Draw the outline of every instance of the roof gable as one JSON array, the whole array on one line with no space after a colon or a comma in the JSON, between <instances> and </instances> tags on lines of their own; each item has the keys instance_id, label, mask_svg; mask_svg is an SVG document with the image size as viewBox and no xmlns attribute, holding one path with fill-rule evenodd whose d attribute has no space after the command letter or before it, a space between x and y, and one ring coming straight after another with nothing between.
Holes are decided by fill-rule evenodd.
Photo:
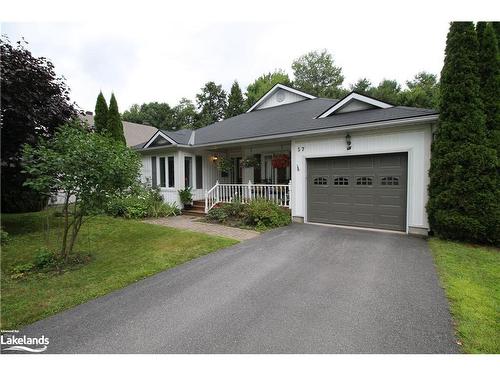
<instances>
[{"instance_id":1,"label":"roof gable","mask_svg":"<svg viewBox=\"0 0 500 375\"><path fill-rule=\"evenodd\" d=\"M315 97L311 95L295 89L289 87L281 84L276 84L265 94L251 107L248 109L247 113L252 111L261 109L274 107L282 105L296 102L309 99L315 99Z\"/></svg>"},{"instance_id":2,"label":"roof gable","mask_svg":"<svg viewBox=\"0 0 500 375\"><path fill-rule=\"evenodd\" d=\"M343 113L352 112L370 109L383 108L390 108L394 105L354 92L351 93L328 109L316 118L325 118L332 115L336 113Z\"/></svg>"},{"instance_id":3,"label":"roof gable","mask_svg":"<svg viewBox=\"0 0 500 375\"><path fill-rule=\"evenodd\" d=\"M177 143L172 139L166 135L160 130L158 130L142 148L158 147L172 145L176 145Z\"/></svg>"}]
</instances>

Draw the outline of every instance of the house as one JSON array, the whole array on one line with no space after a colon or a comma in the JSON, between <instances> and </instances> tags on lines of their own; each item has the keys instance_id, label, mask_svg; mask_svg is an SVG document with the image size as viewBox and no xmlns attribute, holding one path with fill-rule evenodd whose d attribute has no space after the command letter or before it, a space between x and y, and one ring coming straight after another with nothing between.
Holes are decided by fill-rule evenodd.
<instances>
[{"instance_id":1,"label":"house","mask_svg":"<svg viewBox=\"0 0 500 375\"><path fill-rule=\"evenodd\" d=\"M204 206L205 212L218 203L238 199L245 201L259 197L273 200L283 206L289 207L295 221L393 230L417 234L427 234L429 227L426 212L428 174L432 136L438 115L435 110L397 106L354 92L339 100L319 98L278 83L245 113L196 130L185 129L177 131L157 130L149 139L134 146L142 157L142 179L159 187L165 200L180 205L178 190L190 185L195 199Z\"/></svg>"}]
</instances>

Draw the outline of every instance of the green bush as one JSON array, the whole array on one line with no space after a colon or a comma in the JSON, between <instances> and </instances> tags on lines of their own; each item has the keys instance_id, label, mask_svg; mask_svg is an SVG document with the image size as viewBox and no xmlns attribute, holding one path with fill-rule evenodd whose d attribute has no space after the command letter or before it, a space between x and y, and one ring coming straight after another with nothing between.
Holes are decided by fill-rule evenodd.
<instances>
[{"instance_id":1,"label":"green bush","mask_svg":"<svg viewBox=\"0 0 500 375\"><path fill-rule=\"evenodd\" d=\"M207 215L207 219L210 221L220 222L221 223L225 223L228 218L228 215L225 210L224 207L215 207L210 210Z\"/></svg>"},{"instance_id":2,"label":"green bush","mask_svg":"<svg viewBox=\"0 0 500 375\"><path fill-rule=\"evenodd\" d=\"M21 263L23 264L19 264L13 267L12 272L14 275L19 276L29 272L35 267L33 263Z\"/></svg>"},{"instance_id":3,"label":"green bush","mask_svg":"<svg viewBox=\"0 0 500 375\"><path fill-rule=\"evenodd\" d=\"M126 195L122 197L114 199L108 203L106 213L112 216L129 218L133 219L137 219L149 217L162 217L178 215L180 211L176 205L164 202L158 189L141 185L135 187Z\"/></svg>"},{"instance_id":4,"label":"green bush","mask_svg":"<svg viewBox=\"0 0 500 375\"><path fill-rule=\"evenodd\" d=\"M0 226L0 244L4 244L8 242L9 238L8 232L7 232L2 228Z\"/></svg>"},{"instance_id":5,"label":"green bush","mask_svg":"<svg viewBox=\"0 0 500 375\"><path fill-rule=\"evenodd\" d=\"M244 204L239 201L225 204L220 207L212 208L207 215L207 220L222 223L228 223L237 226L247 226L254 227L259 230L263 230L287 225L291 223L291 218L289 210L281 207L273 202L261 199L251 201L249 204Z\"/></svg>"},{"instance_id":6,"label":"green bush","mask_svg":"<svg viewBox=\"0 0 500 375\"><path fill-rule=\"evenodd\" d=\"M55 253L48 250L49 249L43 248L39 248L35 254L34 262L33 264L35 268L40 269L48 268L54 266L57 262L57 257Z\"/></svg>"},{"instance_id":7,"label":"green bush","mask_svg":"<svg viewBox=\"0 0 500 375\"><path fill-rule=\"evenodd\" d=\"M246 220L248 224L254 226L258 229L261 230L278 227L285 226L291 223L291 216L289 210L281 207L273 202L262 199L252 200L248 205L247 216Z\"/></svg>"}]
</instances>

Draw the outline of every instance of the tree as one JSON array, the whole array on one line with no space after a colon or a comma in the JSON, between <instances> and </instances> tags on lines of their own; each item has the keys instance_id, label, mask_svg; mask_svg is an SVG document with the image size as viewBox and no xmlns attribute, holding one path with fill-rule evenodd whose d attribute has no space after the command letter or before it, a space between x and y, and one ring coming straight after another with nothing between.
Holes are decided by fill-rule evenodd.
<instances>
[{"instance_id":1,"label":"tree","mask_svg":"<svg viewBox=\"0 0 500 375\"><path fill-rule=\"evenodd\" d=\"M141 107L137 104L133 104L131 107L122 114L122 120L130 122L139 124L143 124L144 119L144 115L141 111Z\"/></svg>"},{"instance_id":2,"label":"tree","mask_svg":"<svg viewBox=\"0 0 500 375\"><path fill-rule=\"evenodd\" d=\"M228 97L228 101L225 113L225 118L228 118L236 116L245 112L246 108L245 105L245 101L240 87L237 81L234 82L231 87L230 93Z\"/></svg>"},{"instance_id":3,"label":"tree","mask_svg":"<svg viewBox=\"0 0 500 375\"><path fill-rule=\"evenodd\" d=\"M103 134L107 130L108 124L107 125L108 119L108 107L105 99L101 91L98 96L96 102L94 120L94 124L95 130L99 133Z\"/></svg>"},{"instance_id":4,"label":"tree","mask_svg":"<svg viewBox=\"0 0 500 375\"><path fill-rule=\"evenodd\" d=\"M335 66L333 56L324 49L319 51L312 51L301 56L292 62L292 67L295 79L294 86L298 89L304 91L316 96L323 97L338 98L344 78L341 67Z\"/></svg>"},{"instance_id":5,"label":"tree","mask_svg":"<svg viewBox=\"0 0 500 375\"><path fill-rule=\"evenodd\" d=\"M285 72L281 70L277 70L276 72L270 73L265 74L259 77L252 83L247 86L246 97L246 103L248 108L255 104L261 97L265 94L274 86L279 83L288 86L292 86L291 81L289 77Z\"/></svg>"},{"instance_id":6,"label":"tree","mask_svg":"<svg viewBox=\"0 0 500 375\"><path fill-rule=\"evenodd\" d=\"M178 104L173 109L174 124L175 123L177 129L184 128L192 129L195 128L195 123L197 116L196 108L190 100L186 98L182 98Z\"/></svg>"},{"instance_id":7,"label":"tree","mask_svg":"<svg viewBox=\"0 0 500 375\"><path fill-rule=\"evenodd\" d=\"M435 74L424 72L420 72L414 76L414 79L406 82L408 89L401 92L400 100L402 105L424 108L438 108L439 96L439 83Z\"/></svg>"},{"instance_id":8,"label":"tree","mask_svg":"<svg viewBox=\"0 0 500 375\"><path fill-rule=\"evenodd\" d=\"M370 92L373 88L372 83L366 78L360 78L355 84L351 84L350 89L360 94L369 95Z\"/></svg>"},{"instance_id":9,"label":"tree","mask_svg":"<svg viewBox=\"0 0 500 375\"><path fill-rule=\"evenodd\" d=\"M226 94L221 85L217 85L213 82L209 82L201 89L201 93L196 95L198 108L200 111L195 127L198 128L206 126L219 121L223 119L227 103L226 100Z\"/></svg>"},{"instance_id":10,"label":"tree","mask_svg":"<svg viewBox=\"0 0 500 375\"><path fill-rule=\"evenodd\" d=\"M494 21L490 23L492 24L492 25L496 35L498 46L499 52L500 50L500 22L498 21Z\"/></svg>"},{"instance_id":11,"label":"tree","mask_svg":"<svg viewBox=\"0 0 500 375\"><path fill-rule=\"evenodd\" d=\"M432 145L432 154L430 172L429 197L427 208L431 228L440 235L446 238L468 241L498 243L500 231L500 201L497 172L498 162L495 151L487 143L485 121L480 98L480 81L477 67L478 45L476 33L472 22L452 22L448 33L445 54L445 60L441 75L439 123L435 135L435 139Z\"/></svg>"},{"instance_id":12,"label":"tree","mask_svg":"<svg viewBox=\"0 0 500 375\"><path fill-rule=\"evenodd\" d=\"M22 169L20 162L22 146L25 142L34 146L39 140L51 137L60 125L78 114L74 104L70 103L69 95L70 91L63 78L57 76L52 63L44 57L35 57L26 48L27 42L18 42L13 46L7 37L1 37L0 42L1 110L1 119L0 123L1 133L1 212L17 212L38 211L48 202L40 195L24 185L27 175L21 173Z\"/></svg>"},{"instance_id":13,"label":"tree","mask_svg":"<svg viewBox=\"0 0 500 375\"><path fill-rule=\"evenodd\" d=\"M481 37L479 41L478 65L480 80L480 90L481 98L485 114L486 127L488 134L487 136L496 149L499 156L500 154L500 58L496 36L492 25L489 23L484 26L484 30L477 35Z\"/></svg>"},{"instance_id":14,"label":"tree","mask_svg":"<svg viewBox=\"0 0 500 375\"><path fill-rule=\"evenodd\" d=\"M395 80L383 79L379 84L379 85L371 89L369 93L370 95L379 100L390 103L395 105L399 105L401 101L401 85Z\"/></svg>"},{"instance_id":15,"label":"tree","mask_svg":"<svg viewBox=\"0 0 500 375\"><path fill-rule=\"evenodd\" d=\"M125 144L126 144L124 133L123 126L116 99L114 93L112 93L109 106L107 126L107 133L114 139Z\"/></svg>"},{"instance_id":16,"label":"tree","mask_svg":"<svg viewBox=\"0 0 500 375\"><path fill-rule=\"evenodd\" d=\"M80 229L86 216L103 209L109 200L122 193L136 182L138 178L141 162L137 153L109 137L87 131L79 124L75 122L68 125L60 127L53 138L49 140L42 139L36 147L29 145L24 146L23 155L24 167L29 176L25 183L29 187L40 193L48 196L62 192L65 198L63 206L63 232L60 250L60 257L64 262L71 253ZM75 197L75 204L70 204L70 197Z\"/></svg>"}]
</instances>

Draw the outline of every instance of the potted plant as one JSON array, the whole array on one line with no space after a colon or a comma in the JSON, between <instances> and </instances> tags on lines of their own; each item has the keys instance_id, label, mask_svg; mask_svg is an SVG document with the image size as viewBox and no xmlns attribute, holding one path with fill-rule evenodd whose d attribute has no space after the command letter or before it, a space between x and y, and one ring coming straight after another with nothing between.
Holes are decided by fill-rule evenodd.
<instances>
[{"instance_id":1,"label":"potted plant","mask_svg":"<svg viewBox=\"0 0 500 375\"><path fill-rule=\"evenodd\" d=\"M184 189L178 190L179 195L181 203L184 205L184 208L188 208L191 207L192 203L192 187L185 187Z\"/></svg>"},{"instance_id":2,"label":"potted plant","mask_svg":"<svg viewBox=\"0 0 500 375\"><path fill-rule=\"evenodd\" d=\"M290 159L289 155L285 154L281 154L279 155L274 155L271 162L273 168L281 169L282 168L286 168L290 166Z\"/></svg>"},{"instance_id":3,"label":"potted plant","mask_svg":"<svg viewBox=\"0 0 500 375\"><path fill-rule=\"evenodd\" d=\"M260 161L257 157L253 156L250 156L243 159L242 159L240 163L242 167L246 168L259 167L260 165Z\"/></svg>"}]
</instances>

